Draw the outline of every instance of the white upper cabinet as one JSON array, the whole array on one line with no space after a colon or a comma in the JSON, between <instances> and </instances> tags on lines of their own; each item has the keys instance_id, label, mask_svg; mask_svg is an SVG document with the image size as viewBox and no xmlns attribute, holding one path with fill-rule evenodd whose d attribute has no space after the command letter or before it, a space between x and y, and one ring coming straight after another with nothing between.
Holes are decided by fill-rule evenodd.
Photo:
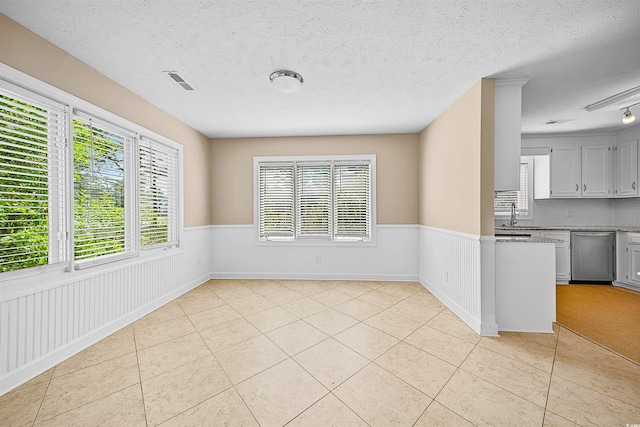
<instances>
[{"instance_id":1,"label":"white upper cabinet","mask_svg":"<svg viewBox=\"0 0 640 427\"><path fill-rule=\"evenodd\" d=\"M640 197L640 130L620 136L608 135L561 136L539 137L526 136L523 144L522 155L534 155L534 199L565 198L623 198ZM544 148L549 154L545 156Z\"/></svg>"},{"instance_id":2,"label":"white upper cabinet","mask_svg":"<svg viewBox=\"0 0 640 427\"><path fill-rule=\"evenodd\" d=\"M616 197L637 197L639 193L638 189L639 185L638 180L638 140L634 140L618 144L615 152L616 164Z\"/></svg>"},{"instance_id":3,"label":"white upper cabinet","mask_svg":"<svg viewBox=\"0 0 640 427\"><path fill-rule=\"evenodd\" d=\"M581 193L581 154L580 147L554 147L551 151L551 188L550 197L555 198L567 198L580 197Z\"/></svg>"},{"instance_id":4,"label":"white upper cabinet","mask_svg":"<svg viewBox=\"0 0 640 427\"><path fill-rule=\"evenodd\" d=\"M519 189L521 138L521 118L522 88L528 79L511 79L507 80L495 80L494 139L494 191L510 191Z\"/></svg>"},{"instance_id":5,"label":"white upper cabinet","mask_svg":"<svg viewBox=\"0 0 640 427\"><path fill-rule=\"evenodd\" d=\"M581 179L582 183L581 196L586 197L605 198L612 197L612 152L610 146L600 145L602 146L582 146L582 168Z\"/></svg>"},{"instance_id":6,"label":"white upper cabinet","mask_svg":"<svg viewBox=\"0 0 640 427\"><path fill-rule=\"evenodd\" d=\"M614 154L614 147L607 145L587 145L583 146L560 146L552 147L549 163L548 182L545 178L546 174L545 168L536 166L536 172L534 194L535 199L554 198L609 198L616 197L615 184L616 180L614 171L624 174L625 178L619 178L627 181L625 189L637 186L629 176L635 174L637 178L637 160L633 163L636 167L633 171L631 164L625 166L623 171L615 167ZM551 191L546 191L547 187Z\"/></svg>"}]
</instances>

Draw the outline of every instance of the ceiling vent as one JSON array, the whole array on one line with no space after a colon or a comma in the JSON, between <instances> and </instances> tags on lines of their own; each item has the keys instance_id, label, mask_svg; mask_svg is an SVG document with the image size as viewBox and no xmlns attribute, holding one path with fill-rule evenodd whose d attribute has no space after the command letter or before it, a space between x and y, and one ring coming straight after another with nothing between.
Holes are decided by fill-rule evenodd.
<instances>
[{"instance_id":1,"label":"ceiling vent","mask_svg":"<svg viewBox=\"0 0 640 427\"><path fill-rule=\"evenodd\" d=\"M184 89L187 90L194 90L192 86L190 86L177 72L171 71L167 71L169 72L165 72L169 77Z\"/></svg>"},{"instance_id":2,"label":"ceiling vent","mask_svg":"<svg viewBox=\"0 0 640 427\"><path fill-rule=\"evenodd\" d=\"M574 119L559 119L555 120L550 120L544 124L550 125L566 123L571 121Z\"/></svg>"}]
</instances>

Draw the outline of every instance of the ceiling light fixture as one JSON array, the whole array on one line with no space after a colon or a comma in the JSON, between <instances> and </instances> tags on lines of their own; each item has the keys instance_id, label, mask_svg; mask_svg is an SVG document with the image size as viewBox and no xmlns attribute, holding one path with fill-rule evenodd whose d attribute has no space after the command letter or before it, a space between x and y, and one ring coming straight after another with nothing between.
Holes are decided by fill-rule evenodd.
<instances>
[{"instance_id":1,"label":"ceiling light fixture","mask_svg":"<svg viewBox=\"0 0 640 427\"><path fill-rule=\"evenodd\" d=\"M303 83L303 79L301 75L296 72L287 70L280 70L272 73L269 78L272 84L275 89L282 93L289 94L293 93L300 89Z\"/></svg>"},{"instance_id":2,"label":"ceiling light fixture","mask_svg":"<svg viewBox=\"0 0 640 427\"><path fill-rule=\"evenodd\" d=\"M589 112L602 108L640 93L640 85L630 89L599 101L592 104L587 105L584 109Z\"/></svg>"},{"instance_id":3,"label":"ceiling light fixture","mask_svg":"<svg viewBox=\"0 0 640 427\"><path fill-rule=\"evenodd\" d=\"M634 122L635 121L635 117L628 107L627 106L626 110L623 115L622 123L625 124L630 124Z\"/></svg>"}]
</instances>

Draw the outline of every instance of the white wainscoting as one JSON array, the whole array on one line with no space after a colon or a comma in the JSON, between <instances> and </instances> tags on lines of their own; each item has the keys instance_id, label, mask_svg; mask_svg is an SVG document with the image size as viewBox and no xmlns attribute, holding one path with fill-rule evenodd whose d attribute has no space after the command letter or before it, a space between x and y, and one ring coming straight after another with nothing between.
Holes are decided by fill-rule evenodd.
<instances>
[{"instance_id":1,"label":"white wainscoting","mask_svg":"<svg viewBox=\"0 0 640 427\"><path fill-rule=\"evenodd\" d=\"M255 243L253 225L192 227L183 231L181 250L146 258L138 258L110 265L64 274L47 284L44 280L20 293L15 286L0 296L0 395L6 392L211 278L255 278L419 281L477 332L483 335L496 335L494 305L490 301L495 292L491 278L493 273L493 239L420 225L378 225L375 245L358 246L262 245Z\"/></svg>"},{"instance_id":2,"label":"white wainscoting","mask_svg":"<svg viewBox=\"0 0 640 427\"><path fill-rule=\"evenodd\" d=\"M209 279L211 268L211 231L209 226L188 228L184 230L180 249L148 257L141 257L104 266L60 275L47 286L39 285L36 292L33 287L25 286L28 291L21 295L10 284L5 283L13 292L3 292L0 302L0 395L46 370Z\"/></svg>"},{"instance_id":3,"label":"white wainscoting","mask_svg":"<svg viewBox=\"0 0 640 427\"><path fill-rule=\"evenodd\" d=\"M495 295L495 284L491 281L494 265L489 262L483 262L483 256L491 260L492 238L487 241L479 236L426 226L419 226L419 274L420 282L449 308L479 334L486 335L497 335L494 302L490 301L491 295ZM493 291L483 289L483 273L486 279L485 286L493 287ZM483 293L487 300L483 308ZM483 247L487 242L489 246Z\"/></svg>"},{"instance_id":4,"label":"white wainscoting","mask_svg":"<svg viewBox=\"0 0 640 427\"><path fill-rule=\"evenodd\" d=\"M256 244L253 225L227 225L225 226L212 226L212 276L223 278L270 278L293 279L346 280L379 280L416 281L418 277L418 239L418 225L377 225L375 245L362 246L338 245L311 246L272 243L268 245Z\"/></svg>"}]
</instances>

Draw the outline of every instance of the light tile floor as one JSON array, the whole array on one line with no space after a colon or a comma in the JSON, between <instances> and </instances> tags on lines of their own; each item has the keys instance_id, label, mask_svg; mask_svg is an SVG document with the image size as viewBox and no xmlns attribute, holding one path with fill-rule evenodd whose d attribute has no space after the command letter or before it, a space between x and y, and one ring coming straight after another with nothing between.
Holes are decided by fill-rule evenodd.
<instances>
[{"instance_id":1,"label":"light tile floor","mask_svg":"<svg viewBox=\"0 0 640 427\"><path fill-rule=\"evenodd\" d=\"M480 337L418 283L396 282L282 281L213 280L206 283L8 393L0 397L0 424L10 426L36 425L193 426L218 425L241 426L432 426L436 425L557 426L585 425L612 426L640 423L640 366L623 358L559 326L554 334L502 333L500 337Z\"/></svg>"}]
</instances>

